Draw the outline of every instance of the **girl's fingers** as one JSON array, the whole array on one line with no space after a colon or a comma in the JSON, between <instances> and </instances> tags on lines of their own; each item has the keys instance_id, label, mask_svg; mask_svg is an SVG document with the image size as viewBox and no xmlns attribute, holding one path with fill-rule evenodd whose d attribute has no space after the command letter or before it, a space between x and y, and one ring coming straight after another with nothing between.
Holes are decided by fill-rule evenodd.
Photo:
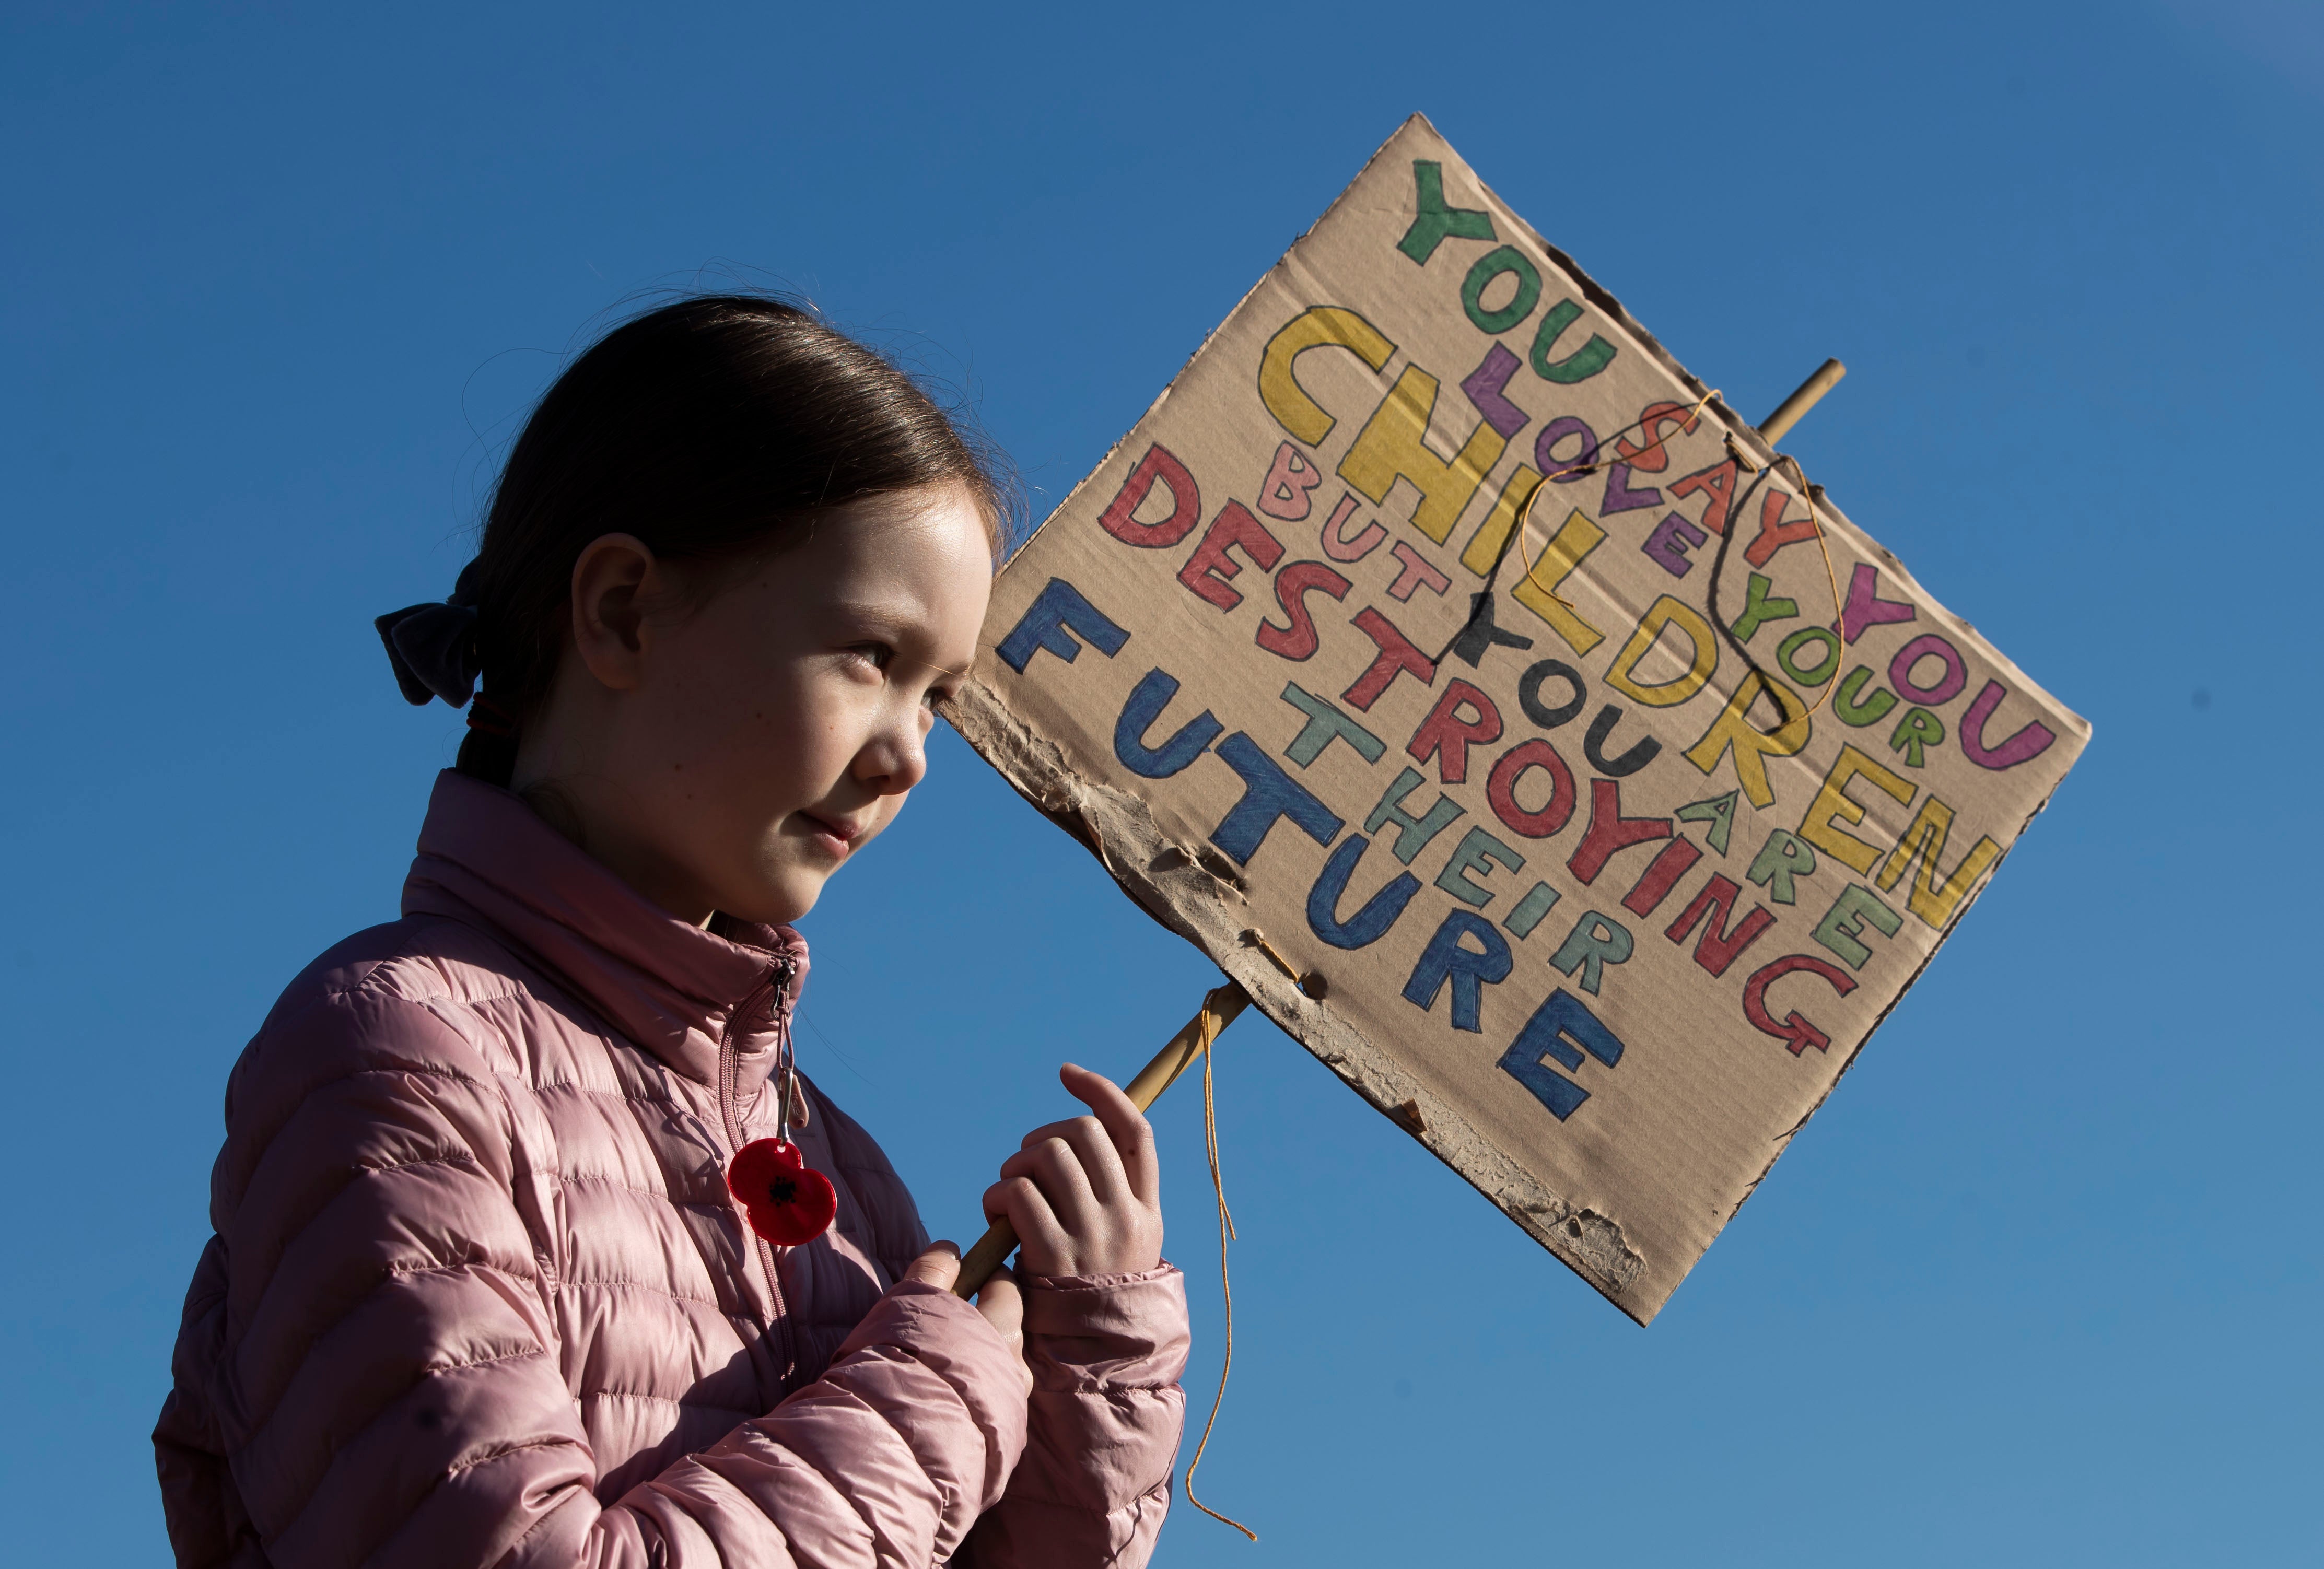
<instances>
[{"instance_id":1,"label":"girl's fingers","mask_svg":"<svg viewBox=\"0 0 2324 1569\"><path fill-rule=\"evenodd\" d=\"M1025 1248L1028 1262L1064 1257L1068 1236L1039 1188L1027 1177L1008 1177L990 1186L983 1195L982 1204L988 1221L1008 1218L1017 1233L1021 1247Z\"/></svg>"},{"instance_id":2,"label":"girl's fingers","mask_svg":"<svg viewBox=\"0 0 2324 1569\"><path fill-rule=\"evenodd\" d=\"M949 1241L935 1242L907 1267L901 1277L902 1280L932 1285L948 1290L959 1275L961 1258L957 1246Z\"/></svg>"},{"instance_id":3,"label":"girl's fingers","mask_svg":"<svg viewBox=\"0 0 2324 1569\"><path fill-rule=\"evenodd\" d=\"M1022 1297L1011 1271L1004 1267L995 1270L976 1294L974 1305L979 1312L1004 1340L1021 1346L1023 1310Z\"/></svg>"},{"instance_id":4,"label":"girl's fingers","mask_svg":"<svg viewBox=\"0 0 2324 1569\"><path fill-rule=\"evenodd\" d=\"M1054 1216L1065 1231L1078 1233L1088 1230L1104 1211L1074 1145L1063 1138L1050 1137L1020 1149L1004 1161L1001 1168L1001 1178L1029 1178L1039 1189Z\"/></svg>"},{"instance_id":5,"label":"girl's fingers","mask_svg":"<svg viewBox=\"0 0 2324 1569\"><path fill-rule=\"evenodd\" d=\"M1158 1159L1151 1125L1119 1087L1101 1075L1068 1063L1061 1067L1060 1079L1068 1092L1087 1104L1110 1138L1131 1192L1147 1205L1158 1205Z\"/></svg>"},{"instance_id":6,"label":"girl's fingers","mask_svg":"<svg viewBox=\"0 0 2324 1569\"><path fill-rule=\"evenodd\" d=\"M1028 1134L1022 1143L1027 1150L1050 1140L1062 1140L1071 1148L1090 1189L1099 1204L1111 1205L1130 1196L1132 1191L1119 1153L1107 1130L1094 1116L1084 1116L1049 1124Z\"/></svg>"},{"instance_id":7,"label":"girl's fingers","mask_svg":"<svg viewBox=\"0 0 2324 1569\"><path fill-rule=\"evenodd\" d=\"M1023 1300L1010 1271L1005 1268L996 1270L976 1295L974 1306L1002 1340L1016 1359L1026 1394L1029 1394L1033 1384L1032 1375L1024 1360Z\"/></svg>"}]
</instances>

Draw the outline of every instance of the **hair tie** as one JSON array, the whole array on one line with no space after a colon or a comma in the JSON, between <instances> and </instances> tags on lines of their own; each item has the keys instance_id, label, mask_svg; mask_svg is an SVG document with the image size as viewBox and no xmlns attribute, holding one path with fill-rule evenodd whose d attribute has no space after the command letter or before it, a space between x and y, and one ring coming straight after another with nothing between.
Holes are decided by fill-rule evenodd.
<instances>
[{"instance_id":1,"label":"hair tie","mask_svg":"<svg viewBox=\"0 0 2324 1569\"><path fill-rule=\"evenodd\" d=\"M513 739L517 734L515 716L479 691L468 707L466 720L467 729L497 739Z\"/></svg>"},{"instance_id":2,"label":"hair tie","mask_svg":"<svg viewBox=\"0 0 2324 1569\"><path fill-rule=\"evenodd\" d=\"M438 697L456 708L468 703L482 670L476 636L478 595L474 581L478 563L473 560L462 571L449 599L414 605L374 618L374 624L386 649L400 688L407 701L419 706Z\"/></svg>"}]
</instances>

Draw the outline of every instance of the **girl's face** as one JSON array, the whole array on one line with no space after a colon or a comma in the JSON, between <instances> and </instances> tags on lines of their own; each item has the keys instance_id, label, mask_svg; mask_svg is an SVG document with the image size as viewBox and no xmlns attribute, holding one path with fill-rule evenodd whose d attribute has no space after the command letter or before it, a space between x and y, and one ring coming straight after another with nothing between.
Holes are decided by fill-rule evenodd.
<instances>
[{"instance_id":1,"label":"girl's face","mask_svg":"<svg viewBox=\"0 0 2324 1569\"><path fill-rule=\"evenodd\" d=\"M563 826L641 892L678 918L701 923L715 911L765 924L792 921L812 909L825 880L891 822L923 774L934 706L952 694L973 660L992 577L989 536L964 488L873 497L820 521L805 542L724 571L706 603L687 604L683 576L627 535L602 538L585 550L573 577L574 642L540 722L527 727L513 782L520 791L541 786L578 820Z\"/></svg>"}]
</instances>

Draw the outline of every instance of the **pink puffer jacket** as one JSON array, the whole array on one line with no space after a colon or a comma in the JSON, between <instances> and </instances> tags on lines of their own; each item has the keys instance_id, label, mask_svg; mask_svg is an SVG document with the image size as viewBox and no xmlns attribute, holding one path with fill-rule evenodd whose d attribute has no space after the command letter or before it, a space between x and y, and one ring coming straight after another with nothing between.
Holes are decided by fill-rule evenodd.
<instances>
[{"instance_id":1,"label":"pink puffer jacket","mask_svg":"<svg viewBox=\"0 0 2324 1569\"><path fill-rule=\"evenodd\" d=\"M170 1534L182 1566L626 1565L1137 1565L1147 1560L1167 1504L1188 1331L1177 1272L1025 1281L1031 1402L1002 1343L972 1306L935 1288L889 1287L926 1241L912 1199L872 1139L809 1085L800 1149L838 1187L837 1220L813 1243L777 1250L750 1233L722 1181L737 1145L775 1132L775 1016L795 1001L806 947L789 929L722 926L716 936L664 915L505 792L449 772L438 781L398 922L360 934L319 958L283 995L231 1076L208 1245L191 1287L155 1444Z\"/></svg>"}]
</instances>

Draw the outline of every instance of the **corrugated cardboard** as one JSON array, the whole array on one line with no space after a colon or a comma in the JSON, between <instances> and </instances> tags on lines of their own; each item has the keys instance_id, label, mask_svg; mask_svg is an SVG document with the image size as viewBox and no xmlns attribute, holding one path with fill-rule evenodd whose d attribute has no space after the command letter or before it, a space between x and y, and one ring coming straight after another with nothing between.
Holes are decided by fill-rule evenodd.
<instances>
[{"instance_id":1,"label":"corrugated cardboard","mask_svg":"<svg viewBox=\"0 0 2324 1569\"><path fill-rule=\"evenodd\" d=\"M1268 1015L1635 1320L1649 1321L1932 955L2086 743L2089 728L1948 610L1689 375L1606 293L1499 202L1425 120L1415 115L1223 323L1129 435L1073 493L1002 574L956 726L1021 792L1092 848L1127 892L1238 978ZM1312 979L1296 986L1255 946L1257 933ZM1503 548L1537 485L1520 541Z\"/></svg>"}]
</instances>

